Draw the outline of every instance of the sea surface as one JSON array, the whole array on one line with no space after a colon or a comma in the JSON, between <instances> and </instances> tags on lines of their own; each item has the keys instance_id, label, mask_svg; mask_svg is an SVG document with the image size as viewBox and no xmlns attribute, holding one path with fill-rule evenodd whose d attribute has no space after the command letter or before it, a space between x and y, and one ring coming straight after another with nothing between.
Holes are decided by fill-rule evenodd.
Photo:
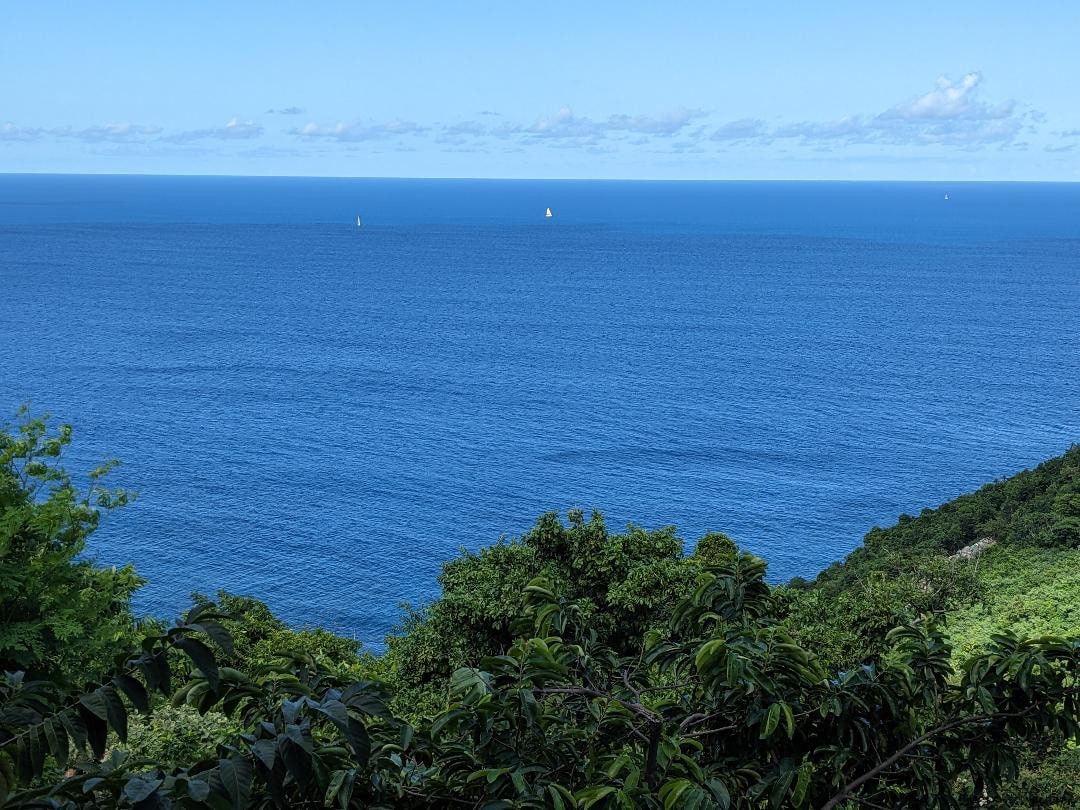
<instances>
[{"instance_id":1,"label":"sea surface","mask_svg":"<svg viewBox=\"0 0 1080 810\"><path fill-rule=\"evenodd\" d=\"M139 501L104 520L89 549L104 564L133 563L150 581L138 598L139 609L167 617L186 607L191 591L253 593L293 624L321 624L375 646L400 620L403 601L418 605L437 596L440 565L460 552L523 533L546 510L601 509L611 527L676 525L688 545L708 530L722 530L769 561L772 580L811 575L857 546L866 531L1058 454L1080 439L1080 186L1067 184L714 183L205 178L0 175L0 422L25 401L75 425L69 468L84 471L106 457L123 459L113 483L138 489Z\"/></svg>"}]
</instances>

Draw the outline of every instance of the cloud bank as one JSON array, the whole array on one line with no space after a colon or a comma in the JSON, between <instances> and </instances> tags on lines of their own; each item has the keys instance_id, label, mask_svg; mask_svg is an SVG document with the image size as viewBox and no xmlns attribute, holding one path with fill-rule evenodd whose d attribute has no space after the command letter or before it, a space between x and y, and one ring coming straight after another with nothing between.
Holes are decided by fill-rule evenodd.
<instances>
[{"instance_id":1,"label":"cloud bank","mask_svg":"<svg viewBox=\"0 0 1080 810\"><path fill-rule=\"evenodd\" d=\"M569 105L528 121L514 120L490 109L459 120L426 123L400 118L381 120L356 117L323 124L317 121L269 131L257 121L236 116L223 125L170 132L154 126L125 122L79 127L44 128L7 122L0 124L0 145L64 139L103 145L141 144L190 150L222 149L229 143L245 144L245 154L279 154L283 148L300 155L316 144L383 144L379 147L402 151L435 145L447 151L511 152L535 148L578 149L589 154L633 150L674 155L764 148L778 145L787 149L829 151L858 147L948 148L972 151L991 147L1025 149L1046 117L1012 100L994 103L983 98L983 76L974 70L956 79L941 76L929 89L874 112L855 112L842 118L771 122L761 117L738 117L718 122L715 114L699 108L680 108L654 113L616 112L601 116L577 114ZM1080 129L1049 131L1037 146L1048 152L1065 151L1064 144L1080 136ZM267 108L263 115L297 116L305 113L302 107Z\"/></svg>"},{"instance_id":2,"label":"cloud bank","mask_svg":"<svg viewBox=\"0 0 1080 810\"><path fill-rule=\"evenodd\" d=\"M835 120L794 122L768 129L760 121L755 131L746 122L733 122L715 131L712 136L715 140L733 140L730 133L746 130L745 138L765 142L780 139L795 139L807 145L888 145L951 146L971 149L989 145L1006 145L1014 142L1023 131L1033 113L1018 110L1017 105L1011 101L995 105L983 101L977 94L983 78L978 72L972 72L955 81L940 76L932 90L872 115L857 115Z\"/></svg>"},{"instance_id":3,"label":"cloud bank","mask_svg":"<svg viewBox=\"0 0 1080 810\"><path fill-rule=\"evenodd\" d=\"M255 122L234 117L223 126L184 131L163 137L161 140L173 143L181 143L205 140L220 140L224 141L237 140L251 140L259 137L264 133L264 128Z\"/></svg>"}]
</instances>

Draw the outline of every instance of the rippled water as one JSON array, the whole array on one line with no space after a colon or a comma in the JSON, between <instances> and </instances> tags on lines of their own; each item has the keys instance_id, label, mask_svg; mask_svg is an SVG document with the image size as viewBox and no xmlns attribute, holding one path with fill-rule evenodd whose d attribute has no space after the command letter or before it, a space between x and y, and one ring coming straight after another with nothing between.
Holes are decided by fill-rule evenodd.
<instances>
[{"instance_id":1,"label":"rippled water","mask_svg":"<svg viewBox=\"0 0 1080 810\"><path fill-rule=\"evenodd\" d=\"M399 618L398 603L432 598L440 563L457 553L523 531L545 510L602 509L612 527L675 524L690 543L707 530L722 530L769 559L774 580L811 574L857 545L865 531L1061 452L1080 435L1080 186L1010 184L721 184L0 176L0 409L9 414L26 399L76 424L71 466L84 469L107 455L124 459L116 481L140 490L139 502L105 521L91 549L103 562L133 562L149 580L139 607L163 615L178 611L192 590L252 592L293 623L321 623L376 644Z\"/></svg>"}]
</instances>

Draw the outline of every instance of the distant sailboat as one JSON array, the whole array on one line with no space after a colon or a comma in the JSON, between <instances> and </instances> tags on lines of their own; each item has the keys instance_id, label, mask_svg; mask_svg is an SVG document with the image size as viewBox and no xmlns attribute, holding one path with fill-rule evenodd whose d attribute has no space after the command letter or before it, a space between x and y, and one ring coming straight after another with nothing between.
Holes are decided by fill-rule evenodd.
<instances>
[{"instance_id":1,"label":"distant sailboat","mask_svg":"<svg viewBox=\"0 0 1080 810\"><path fill-rule=\"evenodd\" d=\"M361 215L357 215L356 220L356 225L359 230L363 227L362 220L360 216Z\"/></svg>"},{"instance_id":2,"label":"distant sailboat","mask_svg":"<svg viewBox=\"0 0 1080 810\"><path fill-rule=\"evenodd\" d=\"M949 201L949 197L948 193L945 193L944 198L945 201Z\"/></svg>"},{"instance_id":3,"label":"distant sailboat","mask_svg":"<svg viewBox=\"0 0 1080 810\"><path fill-rule=\"evenodd\" d=\"M545 214L545 218L552 218L553 214L551 208L547 206Z\"/></svg>"}]
</instances>

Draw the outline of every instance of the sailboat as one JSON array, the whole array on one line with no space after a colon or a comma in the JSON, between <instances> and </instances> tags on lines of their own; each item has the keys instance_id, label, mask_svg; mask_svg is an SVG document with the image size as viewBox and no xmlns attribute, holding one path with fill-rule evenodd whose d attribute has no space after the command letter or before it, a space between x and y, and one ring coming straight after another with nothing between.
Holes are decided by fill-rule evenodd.
<instances>
[{"instance_id":1,"label":"sailboat","mask_svg":"<svg viewBox=\"0 0 1080 810\"><path fill-rule=\"evenodd\" d=\"M945 201L949 201L949 197L948 193L945 193L944 198Z\"/></svg>"},{"instance_id":2,"label":"sailboat","mask_svg":"<svg viewBox=\"0 0 1080 810\"><path fill-rule=\"evenodd\" d=\"M551 208L547 206L545 213L545 218L552 218L553 214Z\"/></svg>"},{"instance_id":3,"label":"sailboat","mask_svg":"<svg viewBox=\"0 0 1080 810\"><path fill-rule=\"evenodd\" d=\"M358 214L356 218L356 226L359 230L363 227L362 220L359 214Z\"/></svg>"}]
</instances>

